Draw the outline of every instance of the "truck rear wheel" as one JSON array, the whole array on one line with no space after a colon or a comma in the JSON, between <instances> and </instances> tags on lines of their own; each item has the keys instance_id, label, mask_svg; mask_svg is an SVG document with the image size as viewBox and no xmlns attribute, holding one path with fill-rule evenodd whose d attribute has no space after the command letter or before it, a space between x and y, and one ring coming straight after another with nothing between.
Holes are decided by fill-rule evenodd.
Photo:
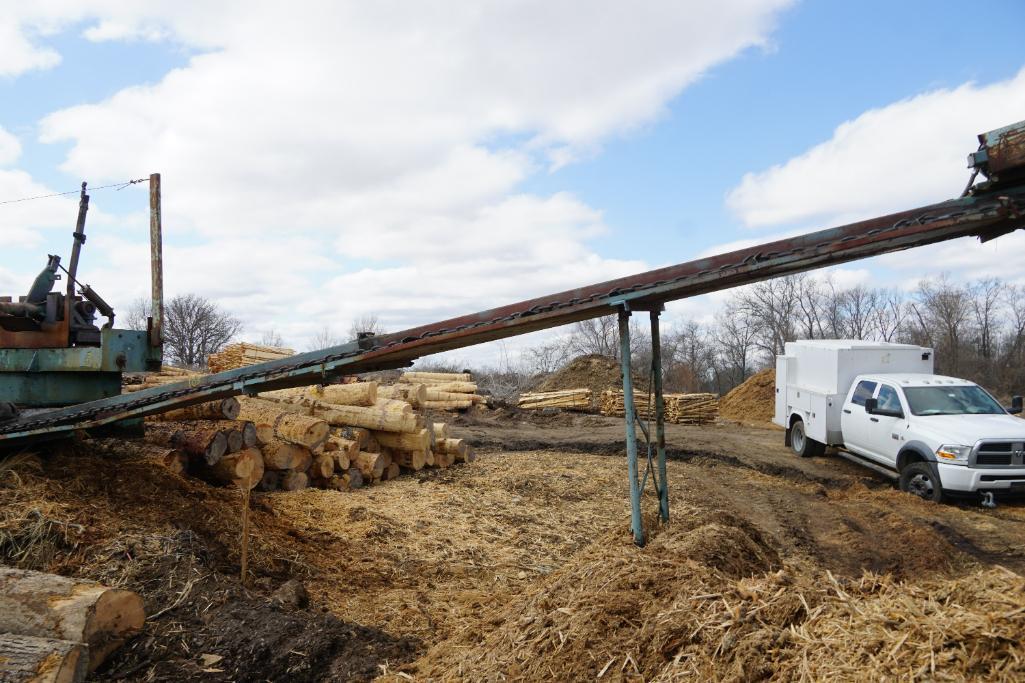
<instances>
[{"instance_id":1,"label":"truck rear wheel","mask_svg":"<svg viewBox=\"0 0 1025 683\"><path fill-rule=\"evenodd\" d=\"M937 474L932 466L926 462L913 462L905 467L900 474L899 486L902 491L910 493L923 499L935 502L941 502L943 498L943 491Z\"/></svg>"},{"instance_id":2,"label":"truck rear wheel","mask_svg":"<svg viewBox=\"0 0 1025 683\"><path fill-rule=\"evenodd\" d=\"M802 420L797 420L791 427L791 436L790 434L791 445L795 453L802 457L812 457L821 456L825 450L825 444L822 443L808 437L805 431L805 427Z\"/></svg>"}]
</instances>

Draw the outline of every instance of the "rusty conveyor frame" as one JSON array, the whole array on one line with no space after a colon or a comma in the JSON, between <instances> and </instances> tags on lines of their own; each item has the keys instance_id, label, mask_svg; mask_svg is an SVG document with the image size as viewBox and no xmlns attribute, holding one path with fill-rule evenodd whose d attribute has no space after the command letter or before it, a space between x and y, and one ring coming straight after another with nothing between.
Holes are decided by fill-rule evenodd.
<instances>
[{"instance_id":1,"label":"rusty conveyor frame","mask_svg":"<svg viewBox=\"0 0 1025 683\"><path fill-rule=\"evenodd\" d=\"M342 375L403 367L420 357L617 313L625 303L637 309L775 277L973 235L988 240L1025 226L1025 181L1021 186L1006 188L991 195L965 197L701 259L398 332L192 380L33 415L0 424L0 446L55 436L230 396L331 381Z\"/></svg>"},{"instance_id":2,"label":"rusty conveyor frame","mask_svg":"<svg viewBox=\"0 0 1025 683\"><path fill-rule=\"evenodd\" d=\"M639 503L648 478L653 482L662 522L669 518L668 484L666 473L659 316L666 302L795 273L973 235L985 241L1025 227L1025 121L980 135L980 146L968 163L976 169L962 197L923 207L722 254L398 332L179 383L31 415L0 423L0 448L68 435L77 430L97 427L230 396L333 381L338 376L407 366L419 357L617 313L619 317L627 453L633 537L638 546L646 542ZM652 380L656 416L654 453L650 430L641 424L648 446L643 477L639 471L630 360L629 319L633 311L649 311L653 346ZM987 181L971 187L979 172ZM159 282L154 274L154 292Z\"/></svg>"}]
</instances>

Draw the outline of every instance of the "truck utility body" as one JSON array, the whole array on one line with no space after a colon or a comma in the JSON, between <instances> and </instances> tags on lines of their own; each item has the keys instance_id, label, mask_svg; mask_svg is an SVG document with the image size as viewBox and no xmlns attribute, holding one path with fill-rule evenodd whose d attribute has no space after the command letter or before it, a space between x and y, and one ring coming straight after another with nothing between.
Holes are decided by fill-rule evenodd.
<instances>
[{"instance_id":1,"label":"truck utility body","mask_svg":"<svg viewBox=\"0 0 1025 683\"><path fill-rule=\"evenodd\" d=\"M934 375L932 350L912 345L841 340L817 340L788 343L776 363L775 423L786 429L786 443L802 456L820 455L827 445L837 447L898 475L902 489L933 500L940 500L945 492L982 493L1025 489L1025 421L1010 414L1022 410L1019 397L1009 412L981 387L967 380Z\"/></svg>"}]
</instances>

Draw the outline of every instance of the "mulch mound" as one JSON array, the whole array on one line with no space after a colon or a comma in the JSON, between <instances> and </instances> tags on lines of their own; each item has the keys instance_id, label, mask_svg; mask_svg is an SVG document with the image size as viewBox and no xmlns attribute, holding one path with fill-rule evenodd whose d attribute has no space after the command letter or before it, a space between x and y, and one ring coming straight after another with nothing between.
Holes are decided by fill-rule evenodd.
<instances>
[{"instance_id":1,"label":"mulch mound","mask_svg":"<svg viewBox=\"0 0 1025 683\"><path fill-rule=\"evenodd\" d=\"M719 401L719 413L722 418L745 423L761 423L770 422L774 416L775 404L775 370L771 368L755 373L743 383L735 388Z\"/></svg>"},{"instance_id":2,"label":"mulch mound","mask_svg":"<svg viewBox=\"0 0 1025 683\"><path fill-rule=\"evenodd\" d=\"M549 375L531 390L538 392L553 391L570 389L587 388L591 390L592 398L592 407L597 407L597 402L602 392L608 389L622 389L622 378L620 362L614 358L598 355L586 355L577 357L555 372ZM635 371L632 377L635 389L646 391L648 387L648 378Z\"/></svg>"}]
</instances>

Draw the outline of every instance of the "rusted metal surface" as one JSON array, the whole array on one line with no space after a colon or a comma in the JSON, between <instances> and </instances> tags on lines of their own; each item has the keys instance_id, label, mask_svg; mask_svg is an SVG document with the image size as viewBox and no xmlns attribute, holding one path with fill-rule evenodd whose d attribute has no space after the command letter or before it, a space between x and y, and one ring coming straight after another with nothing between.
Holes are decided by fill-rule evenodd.
<instances>
[{"instance_id":1,"label":"rusted metal surface","mask_svg":"<svg viewBox=\"0 0 1025 683\"><path fill-rule=\"evenodd\" d=\"M1001 235L1024 226L1025 188L987 198L967 197L664 268L373 338L369 351L352 343L176 384L53 411L0 424L0 444L164 412L174 408L229 396L321 382L341 375L400 367L419 357L614 313L622 302L648 303L669 301L825 266L971 235Z\"/></svg>"},{"instance_id":2,"label":"rusted metal surface","mask_svg":"<svg viewBox=\"0 0 1025 683\"><path fill-rule=\"evenodd\" d=\"M969 156L969 165L984 174L989 180L989 185L995 188L1007 182L1025 176L1025 121L981 134L978 137L980 144L979 150Z\"/></svg>"},{"instance_id":3,"label":"rusted metal surface","mask_svg":"<svg viewBox=\"0 0 1025 683\"><path fill-rule=\"evenodd\" d=\"M330 381L340 375L403 367L419 357L615 313L624 303L636 311L671 301L808 270L968 236L990 239L1025 227L1025 180L988 192L983 189L965 197L794 237L525 301L395 333L196 379L0 423L0 445L162 412L179 407L235 395Z\"/></svg>"}]
</instances>

